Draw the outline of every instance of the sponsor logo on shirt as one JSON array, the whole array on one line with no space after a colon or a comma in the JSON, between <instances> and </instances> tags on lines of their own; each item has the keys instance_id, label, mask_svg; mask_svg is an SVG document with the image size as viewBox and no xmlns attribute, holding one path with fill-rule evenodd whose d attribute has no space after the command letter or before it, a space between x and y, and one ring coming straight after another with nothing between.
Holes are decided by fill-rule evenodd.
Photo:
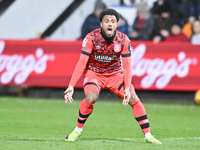
<instances>
[{"instance_id":1,"label":"sponsor logo on shirt","mask_svg":"<svg viewBox=\"0 0 200 150\"><path fill-rule=\"evenodd\" d=\"M98 57L96 54L94 59L101 62L110 62L114 60L117 56L115 54L113 57L105 56L98 55Z\"/></svg>"}]
</instances>

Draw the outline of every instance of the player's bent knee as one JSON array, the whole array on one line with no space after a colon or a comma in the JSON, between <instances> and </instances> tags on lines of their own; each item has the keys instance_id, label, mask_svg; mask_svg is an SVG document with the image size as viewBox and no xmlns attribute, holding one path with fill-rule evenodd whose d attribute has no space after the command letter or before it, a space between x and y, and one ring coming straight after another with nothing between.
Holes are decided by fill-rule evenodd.
<instances>
[{"instance_id":1,"label":"player's bent knee","mask_svg":"<svg viewBox=\"0 0 200 150\"><path fill-rule=\"evenodd\" d=\"M131 105L139 100L140 99L130 98L129 103Z\"/></svg>"},{"instance_id":2,"label":"player's bent knee","mask_svg":"<svg viewBox=\"0 0 200 150\"><path fill-rule=\"evenodd\" d=\"M131 92L131 97L129 101L130 106L131 105L139 100L139 99L135 92Z\"/></svg>"},{"instance_id":3,"label":"player's bent knee","mask_svg":"<svg viewBox=\"0 0 200 150\"><path fill-rule=\"evenodd\" d=\"M97 100L99 96L98 92L94 91L90 91L86 93L86 98L90 104L91 103L94 104Z\"/></svg>"}]
</instances>

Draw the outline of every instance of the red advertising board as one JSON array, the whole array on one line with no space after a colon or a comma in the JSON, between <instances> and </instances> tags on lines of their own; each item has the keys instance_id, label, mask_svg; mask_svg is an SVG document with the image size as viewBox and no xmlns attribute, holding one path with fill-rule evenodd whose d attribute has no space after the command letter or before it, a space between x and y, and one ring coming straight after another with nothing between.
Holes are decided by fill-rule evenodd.
<instances>
[{"instance_id":1,"label":"red advertising board","mask_svg":"<svg viewBox=\"0 0 200 150\"><path fill-rule=\"evenodd\" d=\"M80 54L82 41L56 41L34 40L21 41L19 40L15 41L11 40L0 40L0 85L21 85L45 87L67 87L71 76ZM150 42L132 42L132 83L136 89L145 90L166 90L189 91L195 91L200 89L200 46L189 44L191 43L175 43L173 42L169 43L164 42L157 44ZM83 79L81 78L76 85L78 89L83 87L82 83Z\"/></svg>"}]
</instances>

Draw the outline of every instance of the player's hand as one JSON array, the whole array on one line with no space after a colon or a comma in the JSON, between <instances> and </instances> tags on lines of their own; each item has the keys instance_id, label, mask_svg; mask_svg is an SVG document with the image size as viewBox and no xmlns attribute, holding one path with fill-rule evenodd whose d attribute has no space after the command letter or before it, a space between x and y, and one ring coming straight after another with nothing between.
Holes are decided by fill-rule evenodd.
<instances>
[{"instance_id":1,"label":"player's hand","mask_svg":"<svg viewBox=\"0 0 200 150\"><path fill-rule=\"evenodd\" d=\"M122 103L124 105L128 105L129 104L130 96L129 88L126 88L124 91L124 97Z\"/></svg>"},{"instance_id":2,"label":"player's hand","mask_svg":"<svg viewBox=\"0 0 200 150\"><path fill-rule=\"evenodd\" d=\"M65 98L65 102L66 104L69 100L71 104L73 100L73 98L72 98L74 91L74 90L73 86L69 85L67 89L66 89L64 93L65 93L64 98Z\"/></svg>"}]
</instances>

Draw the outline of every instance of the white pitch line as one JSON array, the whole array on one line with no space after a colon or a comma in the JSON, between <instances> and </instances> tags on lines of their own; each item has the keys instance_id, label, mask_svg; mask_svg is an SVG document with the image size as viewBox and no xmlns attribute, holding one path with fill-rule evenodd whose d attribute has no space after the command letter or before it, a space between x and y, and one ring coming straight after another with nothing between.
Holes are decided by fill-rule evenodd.
<instances>
[{"instance_id":1,"label":"white pitch line","mask_svg":"<svg viewBox=\"0 0 200 150\"><path fill-rule=\"evenodd\" d=\"M39 140L44 141L50 141L48 140L53 141L62 141L62 139L56 139L40 138L18 138L14 139L16 138L10 139L6 139L7 138L3 139L0 139L1 140L15 140L30 141L28 140L32 141L30 140L37 141L41 141ZM100 141L104 140L103 141L111 140L115 141L113 140L126 141L134 141L143 139L144 140L143 138L111 138L105 139L101 138L103 139L89 139L92 141ZM189 139L194 140L200 140L200 137L179 137L175 138L160 138L160 140L185 140ZM84 138L81 139L84 140Z\"/></svg>"},{"instance_id":2,"label":"white pitch line","mask_svg":"<svg viewBox=\"0 0 200 150\"><path fill-rule=\"evenodd\" d=\"M188 140L186 139L199 140L200 138L200 137L179 137L175 138L159 138L162 140ZM142 138L118 138L115 140L123 140L128 141L132 141L137 140Z\"/></svg>"},{"instance_id":3,"label":"white pitch line","mask_svg":"<svg viewBox=\"0 0 200 150\"><path fill-rule=\"evenodd\" d=\"M184 138L182 137L178 137L176 138L165 138L162 140L183 140L190 139L199 140L200 138L200 137L188 137Z\"/></svg>"}]
</instances>

